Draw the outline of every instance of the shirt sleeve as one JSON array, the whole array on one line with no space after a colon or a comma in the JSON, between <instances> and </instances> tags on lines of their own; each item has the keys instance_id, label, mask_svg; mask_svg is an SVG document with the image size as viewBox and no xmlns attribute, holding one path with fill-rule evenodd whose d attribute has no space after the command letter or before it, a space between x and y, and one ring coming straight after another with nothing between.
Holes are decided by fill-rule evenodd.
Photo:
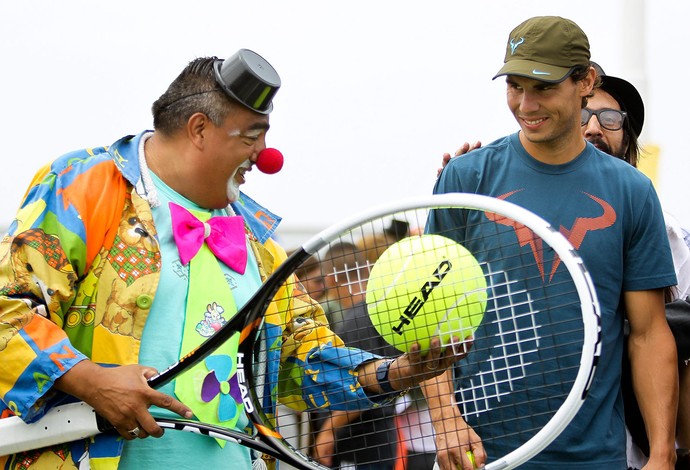
<instances>
[{"instance_id":1,"label":"shirt sleeve","mask_svg":"<svg viewBox=\"0 0 690 470\"><path fill-rule=\"evenodd\" d=\"M272 397L276 397L283 404L298 411L326 408L333 410L347 410L366 409L378 406L383 402L371 400L360 385L356 371L361 364L381 357L362 350L345 346L341 338L330 329L322 307L307 295L298 279L293 276L278 291L266 312L264 331L267 347L267 373L269 378L262 393L263 409L270 412L274 405ZM274 257L273 266L278 267L286 257L283 249L271 240L263 245Z\"/></svg>"},{"instance_id":2,"label":"shirt sleeve","mask_svg":"<svg viewBox=\"0 0 690 470\"><path fill-rule=\"evenodd\" d=\"M65 212L56 182L59 176L43 168L34 180L36 184L29 189L14 222L0 244L0 398L4 407L27 422L35 420L42 416L52 395L49 391L56 380L85 357L73 347L61 327L64 322L64 307L73 300L77 278L74 266L67 253L74 255L79 252L78 243L66 250L64 240L69 238L64 225L57 222L56 214Z\"/></svg>"},{"instance_id":3,"label":"shirt sleeve","mask_svg":"<svg viewBox=\"0 0 690 470\"><path fill-rule=\"evenodd\" d=\"M648 185L648 191L642 195L635 223L631 229L631 235L628 249L626 253L624 287L624 291L634 291L656 289L676 285L677 282L662 210L651 181Z\"/></svg>"},{"instance_id":4,"label":"shirt sleeve","mask_svg":"<svg viewBox=\"0 0 690 470\"><path fill-rule=\"evenodd\" d=\"M355 348L347 347L341 339L329 327L321 306L302 291L300 285L297 281L293 286L291 298L292 303L283 333L279 395L280 402L299 411L326 408L333 410L347 410L368 409L380 404L371 400L360 385L356 370L362 363L376 359L380 356Z\"/></svg>"}]
</instances>

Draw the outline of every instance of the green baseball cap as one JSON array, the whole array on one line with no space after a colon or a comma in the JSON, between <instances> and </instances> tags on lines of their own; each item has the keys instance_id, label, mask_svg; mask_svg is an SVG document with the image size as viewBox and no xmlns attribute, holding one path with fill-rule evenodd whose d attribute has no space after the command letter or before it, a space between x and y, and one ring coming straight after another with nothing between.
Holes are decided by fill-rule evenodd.
<instances>
[{"instance_id":1,"label":"green baseball cap","mask_svg":"<svg viewBox=\"0 0 690 470\"><path fill-rule=\"evenodd\" d=\"M590 61L589 41L586 35L578 25L570 20L555 16L544 16L530 18L514 28L509 37L503 66L493 78L505 75L516 75L551 83L559 83L566 79L572 72L574 67L580 65L588 65Z\"/></svg>"}]
</instances>

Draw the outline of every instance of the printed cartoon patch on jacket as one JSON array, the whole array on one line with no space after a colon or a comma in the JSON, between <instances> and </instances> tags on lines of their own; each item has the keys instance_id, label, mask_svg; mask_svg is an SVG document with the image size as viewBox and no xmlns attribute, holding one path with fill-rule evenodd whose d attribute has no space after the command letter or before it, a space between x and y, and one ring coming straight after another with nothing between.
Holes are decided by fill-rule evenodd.
<instances>
[{"instance_id":1,"label":"printed cartoon patch on jacket","mask_svg":"<svg viewBox=\"0 0 690 470\"><path fill-rule=\"evenodd\" d=\"M10 250L11 264L15 278L0 289L0 295L7 296L30 293L36 302L45 305L51 313L57 310L60 302L66 300L75 286L77 277L62 248L57 237L47 234L41 229L36 228L21 232L12 239ZM34 275L34 266L50 266L51 271L39 278Z\"/></svg>"},{"instance_id":2,"label":"printed cartoon patch on jacket","mask_svg":"<svg viewBox=\"0 0 690 470\"><path fill-rule=\"evenodd\" d=\"M100 324L113 333L141 339L146 318L150 304L142 304L141 297L148 295L144 293L153 291L153 280L145 277L135 280L131 285L117 279L113 280L102 318L97 314L102 310L97 308L96 324Z\"/></svg>"},{"instance_id":3,"label":"printed cartoon patch on jacket","mask_svg":"<svg viewBox=\"0 0 690 470\"><path fill-rule=\"evenodd\" d=\"M108 260L123 281L130 285L140 277L150 273L160 271L161 262L160 253L157 247L157 242L144 228L140 221L133 214L122 219L112 247L108 255Z\"/></svg>"},{"instance_id":4,"label":"printed cartoon patch on jacket","mask_svg":"<svg viewBox=\"0 0 690 470\"><path fill-rule=\"evenodd\" d=\"M127 201L122 219L107 258L101 278L101 282L110 282L109 294L103 309L96 309L103 312L102 316L97 315L96 322L116 334L131 336L140 340L145 321L155 289L155 282L149 274L160 272L161 258L157 241L146 229L134 213L131 202Z\"/></svg>"},{"instance_id":5,"label":"printed cartoon patch on jacket","mask_svg":"<svg viewBox=\"0 0 690 470\"><path fill-rule=\"evenodd\" d=\"M0 321L0 352L5 350L9 342L18 332L22 328L30 322L31 317L28 315L20 315L20 316L13 318L11 322L4 320Z\"/></svg>"},{"instance_id":6,"label":"printed cartoon patch on jacket","mask_svg":"<svg viewBox=\"0 0 690 470\"><path fill-rule=\"evenodd\" d=\"M13 470L54 469L68 470L72 469L76 470L78 468L72 459L69 450L68 445L54 446L50 451L45 451L45 449L41 449L29 451L15 455L9 463L8 468Z\"/></svg>"}]
</instances>

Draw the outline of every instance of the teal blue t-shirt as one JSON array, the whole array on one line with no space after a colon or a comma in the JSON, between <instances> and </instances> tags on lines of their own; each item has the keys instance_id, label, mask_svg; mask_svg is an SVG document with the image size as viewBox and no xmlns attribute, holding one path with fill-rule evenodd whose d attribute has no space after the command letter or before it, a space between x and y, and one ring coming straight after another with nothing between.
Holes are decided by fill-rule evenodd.
<instances>
[{"instance_id":1,"label":"teal blue t-shirt","mask_svg":"<svg viewBox=\"0 0 690 470\"><path fill-rule=\"evenodd\" d=\"M213 216L228 215L225 210L209 211L201 208L174 191L153 174L151 174L161 205L151 208L161 250L162 266L160 281L148 318L143 331L139 359L140 364L154 367L161 371L179 359L185 318L189 265L182 265L172 232L171 218L168 203L173 202L188 209L209 213ZM222 449L215 439L191 433L167 430L162 438L133 439L125 444L119 469L126 469L225 468L232 462L232 468L243 469L251 468L250 450L228 441ZM248 248L247 269L242 276L221 263L221 267L230 286L237 308L241 308L260 286L261 282L256 261L253 256L252 250ZM154 416L181 418L168 410L151 407L150 411ZM158 390L174 397L174 381L163 386ZM234 429L243 430L249 422L243 413Z\"/></svg>"},{"instance_id":2,"label":"teal blue t-shirt","mask_svg":"<svg viewBox=\"0 0 690 470\"><path fill-rule=\"evenodd\" d=\"M624 161L606 155L588 143L583 152L572 161L562 165L547 165L531 157L514 134L451 161L443 171L434 189L435 193L465 192L498 197L531 210L566 235L576 247L594 281L601 309L601 358L586 400L572 422L552 444L526 464L525 468L574 470L598 468L626 469L624 416L620 385L623 344L624 307L621 301L623 292L663 288L677 283L660 205L650 180ZM495 238L504 237L500 247L514 245L513 252L500 254L488 244L488 235L478 232L484 224L472 224L484 214L461 211L438 210L431 214L427 229L431 233L443 232L445 227L462 225L451 237L466 246L496 273L508 273L519 282L531 288L558 289L565 267L554 262L554 258L527 243L517 243L518 233L508 223ZM460 360L456 375L458 386L456 397L467 422L485 438L484 445L490 460L515 448L507 432L524 439L520 425L522 418L538 416L538 410L530 409L512 393L502 397L497 390L486 391L475 385L505 366L488 357L467 368ZM511 378L522 381L526 393L541 394L545 386L538 382L541 373L525 373L525 377ZM530 260L540 257L545 274L520 272L520 257ZM578 350L573 355L550 358L553 366L561 370L577 366ZM579 317L579 303L574 303L557 311L562 318ZM490 334L476 336L474 350L485 351L492 340ZM492 426L502 426L500 437L491 440ZM543 332L560 327L555 323L540 325ZM507 412L509 400L517 400L513 409Z\"/></svg>"}]
</instances>

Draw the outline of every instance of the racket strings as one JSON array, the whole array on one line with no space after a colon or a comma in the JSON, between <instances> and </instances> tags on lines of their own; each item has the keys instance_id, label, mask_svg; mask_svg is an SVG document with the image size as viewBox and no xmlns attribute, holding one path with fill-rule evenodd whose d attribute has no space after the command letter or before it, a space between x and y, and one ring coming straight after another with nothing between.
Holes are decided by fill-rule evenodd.
<instances>
[{"instance_id":1,"label":"racket strings","mask_svg":"<svg viewBox=\"0 0 690 470\"><path fill-rule=\"evenodd\" d=\"M344 262L342 271L335 269L326 275L333 275L335 282L348 288L350 295L354 295L364 293L366 292L366 280L373 264L367 260L361 267L356 260L354 266L349 266Z\"/></svg>"},{"instance_id":2,"label":"racket strings","mask_svg":"<svg viewBox=\"0 0 690 470\"><path fill-rule=\"evenodd\" d=\"M558 255L545 241L510 219L479 210L461 210L457 225L438 234L457 240L478 262L485 287L458 285L453 295L442 289L434 289L433 296L445 309L432 330L438 335L446 321L444 344L457 350L465 345L462 338L472 336L472 349L456 368L453 401L479 438L506 453L533 437L555 414L571 390L578 371L583 332L579 298L569 271L563 268ZM335 351L345 353L351 346L388 358L401 354L371 323L370 314L355 314L357 308L372 306L366 296L371 290L370 277L388 249L405 239L419 237L427 223L428 209L398 212L370 220L331 239L294 270L296 277L274 297L273 304L279 308L268 315L292 323L282 325L283 358L288 347L303 352L300 356L309 358L311 344L336 346ZM329 466L368 465L395 470L409 468L410 455L435 453L435 432L427 402L418 390L369 410L357 409L346 420L328 408L327 398L302 392L298 377L287 373L289 363L283 363L276 383L255 382L258 388L275 391L283 389L301 397L289 403L293 406L302 399L312 406L294 411L281 406L276 410L281 438L289 446ZM473 302L486 302L482 320L476 330L451 322L452 311ZM419 301L437 279L428 277L439 265L432 252L427 254L431 261L419 270L428 274L411 280ZM386 305L402 312L411 305L408 298L397 301L387 298ZM408 230L394 233L388 232L392 220L402 221ZM392 283L399 283L409 267L404 260L399 264L404 267ZM295 294L314 297L295 304ZM256 362L268 361L270 354L254 356ZM340 423L332 433L327 426L336 420ZM264 366L254 375L258 377L271 368ZM502 440L513 443L509 446L499 446Z\"/></svg>"},{"instance_id":3,"label":"racket strings","mask_svg":"<svg viewBox=\"0 0 690 470\"><path fill-rule=\"evenodd\" d=\"M543 284L543 268L537 264L544 258L524 256L518 261L524 265L514 270L492 272L488 264L484 266L491 283L489 301L483 322L475 336L496 338L485 346L483 342L475 342L471 353L481 357L474 370L470 367L458 370L461 375L456 391L456 404L462 409L464 418L481 437L484 445L501 448L501 442L524 443L535 435L562 405L571 389L578 370L583 337L582 317L562 314L569 311L579 312L580 306L572 280L567 276L541 288L524 288L530 285ZM521 274L529 262L538 274L530 278ZM513 449L502 447L506 453Z\"/></svg>"}]
</instances>

